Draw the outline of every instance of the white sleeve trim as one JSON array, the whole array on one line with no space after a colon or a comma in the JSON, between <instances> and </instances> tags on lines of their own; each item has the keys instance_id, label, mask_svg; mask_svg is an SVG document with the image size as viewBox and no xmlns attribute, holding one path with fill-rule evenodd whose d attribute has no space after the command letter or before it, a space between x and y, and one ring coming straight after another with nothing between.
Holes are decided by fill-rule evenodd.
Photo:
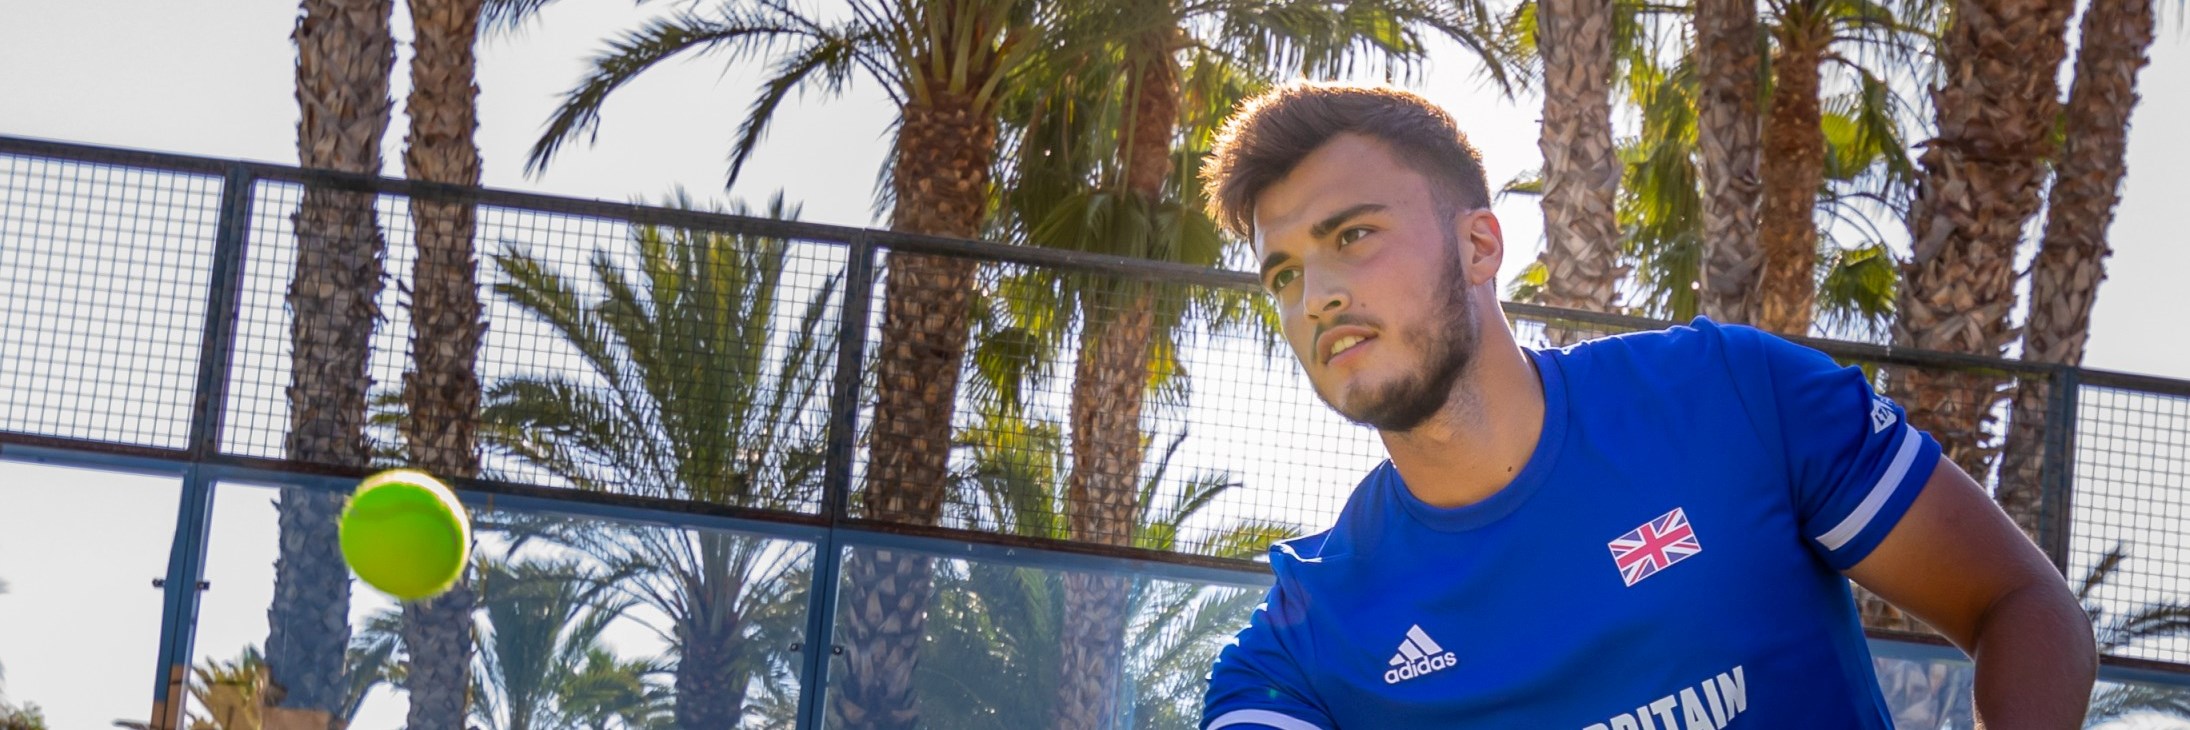
<instances>
[{"instance_id":1,"label":"white sleeve trim","mask_svg":"<svg viewBox=\"0 0 2190 730\"><path fill-rule=\"evenodd\" d=\"M1920 439L1911 427L1904 423L1899 430L1900 446L1889 467L1857 507L1836 526L1826 533L1814 538L1830 551L1838 551L1867 529L1883 507L1898 490L1920 451Z\"/></svg>"},{"instance_id":2,"label":"white sleeve trim","mask_svg":"<svg viewBox=\"0 0 2190 730\"><path fill-rule=\"evenodd\" d=\"M1256 709L1231 711L1214 719L1204 730L1218 730L1226 727L1244 725L1261 725L1284 730L1322 730L1319 726L1275 711Z\"/></svg>"}]
</instances>

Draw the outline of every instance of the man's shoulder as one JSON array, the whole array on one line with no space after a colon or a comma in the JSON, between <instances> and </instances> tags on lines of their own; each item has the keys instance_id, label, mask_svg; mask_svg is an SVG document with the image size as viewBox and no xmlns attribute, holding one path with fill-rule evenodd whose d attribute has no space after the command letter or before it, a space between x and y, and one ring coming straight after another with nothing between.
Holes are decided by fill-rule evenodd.
<instances>
[{"instance_id":1,"label":"man's shoulder","mask_svg":"<svg viewBox=\"0 0 2190 730\"><path fill-rule=\"evenodd\" d=\"M1615 398L1630 400L1643 393L1657 392L1683 399L1726 390L1754 349L1754 330L1736 325L1722 325L1700 317L1687 324L1618 334L1542 351L1561 371L1576 397L1594 399Z\"/></svg>"},{"instance_id":2,"label":"man's shoulder","mask_svg":"<svg viewBox=\"0 0 2190 730\"><path fill-rule=\"evenodd\" d=\"M1730 345L1738 345L1753 337L1755 331L1745 326L1720 324L1699 315L1688 323L1653 329L1616 333L1544 351L1565 363L1582 364L1605 360L1637 361L1678 365L1694 363L1697 358L1715 356Z\"/></svg>"}]
</instances>

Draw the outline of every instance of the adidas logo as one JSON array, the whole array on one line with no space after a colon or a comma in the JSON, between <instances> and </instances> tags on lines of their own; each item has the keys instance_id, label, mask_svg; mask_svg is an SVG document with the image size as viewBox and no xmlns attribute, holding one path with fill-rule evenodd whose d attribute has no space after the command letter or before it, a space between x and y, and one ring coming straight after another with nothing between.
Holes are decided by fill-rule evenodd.
<instances>
[{"instance_id":1,"label":"adidas logo","mask_svg":"<svg viewBox=\"0 0 2190 730\"><path fill-rule=\"evenodd\" d=\"M1873 433L1881 432L1895 423L1898 419L1893 410L1893 403L1883 396L1874 396L1870 416Z\"/></svg>"},{"instance_id":2,"label":"adidas logo","mask_svg":"<svg viewBox=\"0 0 2190 730\"><path fill-rule=\"evenodd\" d=\"M1389 662L1394 668L1384 673L1386 684L1395 684L1453 666L1458 662L1456 656L1442 648L1423 631L1419 625L1413 625L1407 632L1406 638L1399 644L1398 649Z\"/></svg>"}]
</instances>

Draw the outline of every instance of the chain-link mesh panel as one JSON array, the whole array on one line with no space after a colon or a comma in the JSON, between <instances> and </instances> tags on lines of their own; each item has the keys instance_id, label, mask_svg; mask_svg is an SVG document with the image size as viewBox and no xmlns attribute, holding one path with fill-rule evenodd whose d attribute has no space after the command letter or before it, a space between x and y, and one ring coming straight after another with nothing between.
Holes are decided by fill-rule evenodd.
<instances>
[{"instance_id":1,"label":"chain-link mesh panel","mask_svg":"<svg viewBox=\"0 0 2190 730\"><path fill-rule=\"evenodd\" d=\"M231 454L361 467L370 457L368 405L376 396L385 401L408 359L402 328L394 320L401 290L385 285L391 273L406 270L411 260L409 247L389 245L409 238L408 210L400 198L345 191L317 191L306 211L307 187L292 182L260 181L255 188L242 280L222 449ZM297 448L292 396L318 414L309 449ZM300 231L306 231L322 273L300 282ZM313 314L309 334L300 330L295 313L300 305ZM308 361L311 375L299 380L293 373L298 361Z\"/></svg>"},{"instance_id":2,"label":"chain-link mesh panel","mask_svg":"<svg viewBox=\"0 0 2190 730\"><path fill-rule=\"evenodd\" d=\"M882 273L873 347L877 404L864 415L868 446L855 515L1024 536L1238 558L1257 558L1270 542L1327 526L1360 476L1383 457L1371 431L1347 424L1317 400L1283 341L1272 331L1264 297L1251 289L1183 284L1024 264L983 263L966 272L948 271L944 257L894 252ZM902 299L889 291L890 281L940 276L963 277L964 317L931 319L932 307L956 305L922 287ZM949 343L962 337L958 363L933 362L934 342ZM895 394L888 387L901 380L918 386ZM919 268L910 275L898 272L910 261ZM950 408L934 408L947 392ZM934 420L948 418L947 436ZM892 306L910 311L893 319Z\"/></svg>"},{"instance_id":3,"label":"chain-link mesh panel","mask_svg":"<svg viewBox=\"0 0 2190 730\"><path fill-rule=\"evenodd\" d=\"M188 437L222 186L220 177L13 155L0 155L0 431L181 449Z\"/></svg>"},{"instance_id":4,"label":"chain-link mesh panel","mask_svg":"<svg viewBox=\"0 0 2190 730\"><path fill-rule=\"evenodd\" d=\"M1557 348L1589 340L1631 332L1635 328L1528 314L1509 314L1507 318L1517 344L1530 348Z\"/></svg>"},{"instance_id":5,"label":"chain-link mesh panel","mask_svg":"<svg viewBox=\"0 0 2190 730\"><path fill-rule=\"evenodd\" d=\"M843 248L735 232L726 224L648 224L506 209L482 211L481 256L489 329L480 369L486 393L483 439L492 447L490 465L512 480L654 497L811 512L819 506L843 289Z\"/></svg>"},{"instance_id":6,"label":"chain-link mesh panel","mask_svg":"<svg viewBox=\"0 0 2190 730\"><path fill-rule=\"evenodd\" d=\"M2071 586L2084 588L2086 606L2096 610L2095 627L2106 651L2114 655L2190 664L2190 637L2165 630L2179 625L2180 616L2190 609L2190 479L2190 397L2088 385L2079 390L2074 454L2073 529L2068 563ZM2150 620L2173 615L2175 623Z\"/></svg>"},{"instance_id":7,"label":"chain-link mesh panel","mask_svg":"<svg viewBox=\"0 0 2190 730\"><path fill-rule=\"evenodd\" d=\"M484 333L475 365L482 394L478 435L484 475L520 483L762 508L812 511L818 506L843 282L842 247L735 233L728 217L691 216L689 224L669 225L485 205L477 210L474 243ZM284 183L263 184L248 265L226 444L230 452L273 458L312 459L295 451L293 383L297 261L301 186ZM377 219L385 250L375 327L361 315L346 321L371 329L366 443L376 466L409 463L412 453L402 434L404 371L411 366L414 245L411 205L401 197L380 196Z\"/></svg>"}]
</instances>

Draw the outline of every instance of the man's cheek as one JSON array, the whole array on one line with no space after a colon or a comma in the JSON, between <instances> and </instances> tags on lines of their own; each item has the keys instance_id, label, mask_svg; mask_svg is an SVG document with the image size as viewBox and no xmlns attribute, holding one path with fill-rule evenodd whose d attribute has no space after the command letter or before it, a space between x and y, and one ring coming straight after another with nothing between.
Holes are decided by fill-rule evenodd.
<instances>
[{"instance_id":1,"label":"man's cheek","mask_svg":"<svg viewBox=\"0 0 2190 730\"><path fill-rule=\"evenodd\" d=\"M1288 338L1295 356L1305 370L1313 361L1311 353L1313 346L1312 340L1307 340L1297 337Z\"/></svg>"}]
</instances>

